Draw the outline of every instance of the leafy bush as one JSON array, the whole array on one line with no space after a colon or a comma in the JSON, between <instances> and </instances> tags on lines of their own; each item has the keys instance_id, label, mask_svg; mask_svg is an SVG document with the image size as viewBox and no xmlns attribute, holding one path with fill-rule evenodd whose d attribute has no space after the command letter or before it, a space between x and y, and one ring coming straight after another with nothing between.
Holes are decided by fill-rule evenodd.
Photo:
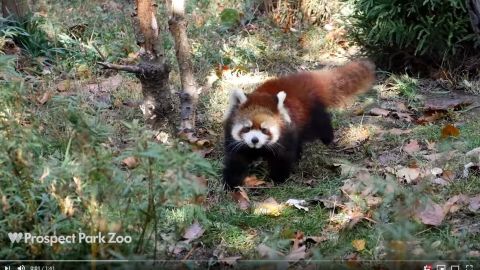
<instances>
[{"instance_id":1,"label":"leafy bush","mask_svg":"<svg viewBox=\"0 0 480 270\"><path fill-rule=\"evenodd\" d=\"M13 39L19 45L32 57L45 57L52 58L59 53L63 53L63 49L55 45L55 40L52 40L47 34L45 30L47 23L44 17L37 16L33 16L28 19L23 21L18 21L5 18L0 18L0 35L4 37Z\"/></svg>"},{"instance_id":2,"label":"leafy bush","mask_svg":"<svg viewBox=\"0 0 480 270\"><path fill-rule=\"evenodd\" d=\"M472 49L479 40L477 35L473 33L464 0L448 0L444 1L432 0L416 0L410 1L392 0L348 0L353 9L353 14L349 19L350 35L373 55L382 60L395 60L394 57L400 56L401 62L410 62L414 58L419 58L438 65L444 60L453 60L455 56L468 52L472 53Z\"/></svg>"},{"instance_id":3,"label":"leafy bush","mask_svg":"<svg viewBox=\"0 0 480 270\"><path fill-rule=\"evenodd\" d=\"M16 260L37 258L52 259L122 258L139 254L145 256L167 250L170 241L161 241L165 246L156 245L162 235L178 236L179 230L191 224L192 220L204 218L203 210L196 204L207 189L198 183L198 177L208 177L214 173L210 163L182 145L167 146L150 141L154 136L136 121L124 123L121 127L124 131L121 140L117 139L119 132L103 114L78 97L55 97L40 107L33 97L39 95L20 78L10 81L0 80L0 221L0 237L2 244L0 248L0 258ZM29 232L33 235L71 235L80 231L88 235L111 232L131 237L133 241L129 244L91 244L87 243L62 245L10 243L7 236L9 232ZM11 62L2 60L4 56L0 57L0 69L13 76ZM125 157L135 157L136 164L128 169L121 165ZM114 141L121 141L120 145Z\"/></svg>"}]
</instances>

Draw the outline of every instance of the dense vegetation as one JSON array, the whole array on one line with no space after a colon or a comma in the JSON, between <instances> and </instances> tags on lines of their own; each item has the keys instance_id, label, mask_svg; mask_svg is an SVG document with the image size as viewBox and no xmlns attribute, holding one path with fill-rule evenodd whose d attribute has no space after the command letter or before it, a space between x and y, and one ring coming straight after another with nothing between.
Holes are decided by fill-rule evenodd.
<instances>
[{"instance_id":1,"label":"dense vegetation","mask_svg":"<svg viewBox=\"0 0 480 270\"><path fill-rule=\"evenodd\" d=\"M390 64L389 68L399 68L391 65L405 65L419 64L413 59L417 58L426 61L425 65L439 66L444 61L460 62L458 56L462 61L466 57L471 56L479 41L478 35L473 32L465 0L450 0L446 1L426 0L405 1L397 0L393 1L377 0L352 0L353 15L348 18L351 29L350 33L358 43L365 47L368 51L380 61L386 61Z\"/></svg>"},{"instance_id":2,"label":"dense vegetation","mask_svg":"<svg viewBox=\"0 0 480 270\"><path fill-rule=\"evenodd\" d=\"M128 14L133 10L130 1L83 0L51 1L34 4L35 14L24 21L3 18L0 23L0 46L12 39L21 51L0 53L0 259L199 259L209 265L233 265L237 259L288 259L300 268L311 259L338 259L360 264L360 260L447 259L474 259L479 256L480 242L477 199L480 195L479 160L466 154L480 147L478 112L478 79L459 72L440 78L419 78L402 72L396 75L380 68L376 87L346 109L331 111L337 139L334 146L326 147L318 143L309 144L295 174L285 184L273 187L265 183L246 189L250 202L248 209L243 209L236 198L224 192L220 178L223 158L222 139L222 120L231 88L253 89L256 84L270 77L305 69L315 69L343 62L365 49L376 54L379 66L390 64L437 71L442 61L470 54L478 39L472 32L463 0L389 1L367 0L337 1L258 1L210 0L188 1L187 9L195 75L203 88L197 116L197 141L151 130L144 124L138 105L142 97L138 79L128 74L98 68L96 61L124 64L136 63L136 45ZM91 234L113 232L133 238L130 244L87 244L58 245L10 243L8 232L30 232L36 235L68 235L79 231ZM162 35L168 61L175 63L172 39L165 30ZM288 207L283 202L293 198L307 200L309 211ZM167 29L164 6L160 4L158 14L160 29ZM179 72L174 67L171 77L172 90L179 89ZM252 171L262 181L266 173L261 164L253 164ZM442 103L431 110L433 99L440 99ZM307 248L299 249L299 240L304 240Z\"/></svg>"}]
</instances>

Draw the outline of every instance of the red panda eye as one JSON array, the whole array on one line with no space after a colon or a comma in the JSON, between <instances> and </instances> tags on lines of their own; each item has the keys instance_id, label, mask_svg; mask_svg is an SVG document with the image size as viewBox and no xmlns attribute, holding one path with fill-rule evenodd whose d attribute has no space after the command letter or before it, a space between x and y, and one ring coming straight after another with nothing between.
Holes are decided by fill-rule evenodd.
<instances>
[{"instance_id":1,"label":"red panda eye","mask_svg":"<svg viewBox=\"0 0 480 270\"><path fill-rule=\"evenodd\" d=\"M244 127L242 130L243 133L246 133L250 131L252 129L249 127Z\"/></svg>"},{"instance_id":2,"label":"red panda eye","mask_svg":"<svg viewBox=\"0 0 480 270\"><path fill-rule=\"evenodd\" d=\"M261 132L265 134L268 134L269 132L269 130L265 128L261 128Z\"/></svg>"}]
</instances>

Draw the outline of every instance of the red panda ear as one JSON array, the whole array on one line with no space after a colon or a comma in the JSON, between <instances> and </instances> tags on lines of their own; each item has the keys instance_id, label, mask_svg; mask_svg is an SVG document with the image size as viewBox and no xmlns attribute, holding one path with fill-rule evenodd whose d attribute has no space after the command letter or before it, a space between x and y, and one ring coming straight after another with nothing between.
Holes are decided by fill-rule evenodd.
<instances>
[{"instance_id":1,"label":"red panda ear","mask_svg":"<svg viewBox=\"0 0 480 270\"><path fill-rule=\"evenodd\" d=\"M247 97L244 92L240 89L233 89L231 92L230 100L230 104L231 106L235 106L240 105L246 102L247 98Z\"/></svg>"},{"instance_id":2,"label":"red panda ear","mask_svg":"<svg viewBox=\"0 0 480 270\"><path fill-rule=\"evenodd\" d=\"M246 102L247 101L247 97L244 92L240 89L233 89L230 94L229 107L227 111L226 109L226 113L224 117L225 119L229 117L234 110L239 106Z\"/></svg>"},{"instance_id":3,"label":"red panda ear","mask_svg":"<svg viewBox=\"0 0 480 270\"><path fill-rule=\"evenodd\" d=\"M283 91L281 91L277 93L277 108L280 114L285 121L285 122L290 123L291 121L291 119L287 109L284 104L284 102L286 98L286 93Z\"/></svg>"}]
</instances>

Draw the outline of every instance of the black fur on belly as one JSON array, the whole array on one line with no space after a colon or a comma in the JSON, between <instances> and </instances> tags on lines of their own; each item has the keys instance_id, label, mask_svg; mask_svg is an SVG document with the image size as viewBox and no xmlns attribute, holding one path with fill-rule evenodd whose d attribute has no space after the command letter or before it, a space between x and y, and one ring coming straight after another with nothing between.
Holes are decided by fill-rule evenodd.
<instances>
[{"instance_id":1,"label":"black fur on belly","mask_svg":"<svg viewBox=\"0 0 480 270\"><path fill-rule=\"evenodd\" d=\"M302 130L298 130L294 125L290 125L287 129L283 130L276 146L271 149L264 147L257 149L252 149L245 144L237 145L231 135L231 129L233 125L231 120L226 120L224 129L225 143L224 141L225 157L223 175L223 179L226 189L232 189L243 184L243 180L248 176L248 169L250 164L256 160L262 158L268 162L269 176L275 183L282 183L290 176L291 172L297 161L301 158L303 143L319 139L325 144L330 144L333 140L333 131L330 116L322 105L318 104L312 112L310 121L305 126Z\"/></svg>"}]
</instances>

